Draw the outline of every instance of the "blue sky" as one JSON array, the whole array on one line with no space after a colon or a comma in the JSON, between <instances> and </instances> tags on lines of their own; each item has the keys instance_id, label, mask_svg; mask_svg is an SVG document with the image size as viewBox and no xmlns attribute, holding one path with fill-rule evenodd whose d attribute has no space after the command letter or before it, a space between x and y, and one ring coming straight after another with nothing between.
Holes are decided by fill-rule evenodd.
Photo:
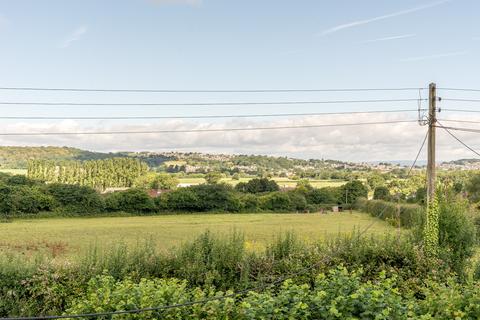
<instances>
[{"instance_id":1,"label":"blue sky","mask_svg":"<svg viewBox=\"0 0 480 320\"><path fill-rule=\"evenodd\" d=\"M444 87L480 87L478 56L480 45L480 2L473 0L427 1L388 1L370 0L304 1L152 0L122 1L18 1L0 1L0 86L108 88L203 89L422 87L433 81ZM320 157L353 160L407 159L414 156L425 130L413 124L385 127L326 130L294 130L287 132L216 134L112 137L3 137L0 141L3 145L68 145L97 150L190 150L220 152L279 154L302 157ZM144 94L53 93L0 91L2 101L149 102L272 101L293 100L417 98L419 92L280 94ZM173 115L287 112L320 112L406 108L417 108L416 103L348 105L243 107L160 108L95 107L2 107L4 115ZM192 121L188 120L132 122L94 121L4 121L3 131L68 131L152 128L190 128L194 127L295 124L378 120L371 117L355 116L341 118L241 120ZM440 157L447 159L471 155L446 137ZM466 136L474 144L475 138Z\"/></svg>"}]
</instances>

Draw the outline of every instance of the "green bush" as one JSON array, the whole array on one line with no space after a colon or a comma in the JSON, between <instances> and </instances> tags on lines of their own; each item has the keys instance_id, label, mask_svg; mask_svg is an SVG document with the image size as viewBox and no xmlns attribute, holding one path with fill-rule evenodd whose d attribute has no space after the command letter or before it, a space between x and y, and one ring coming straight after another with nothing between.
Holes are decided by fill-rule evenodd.
<instances>
[{"instance_id":1,"label":"green bush","mask_svg":"<svg viewBox=\"0 0 480 320\"><path fill-rule=\"evenodd\" d=\"M437 192L439 219L439 258L449 265L456 274L462 277L465 276L465 271L470 259L473 255L477 244L476 237L477 231L473 220L469 214L469 206L466 200L445 197L439 192ZM423 215L423 219L415 231L415 235L418 242L422 242L424 223L425 223Z\"/></svg>"},{"instance_id":2,"label":"green bush","mask_svg":"<svg viewBox=\"0 0 480 320\"><path fill-rule=\"evenodd\" d=\"M156 207L152 198L148 194L147 192L141 189L131 189L119 192L115 192L108 194L105 198L105 209L109 211L113 211L138 212L150 212L154 211Z\"/></svg>"},{"instance_id":3,"label":"green bush","mask_svg":"<svg viewBox=\"0 0 480 320\"><path fill-rule=\"evenodd\" d=\"M290 199L290 203L291 203L290 207L292 210L301 211L305 211L307 208L307 201L305 196L303 193L296 190L292 190L294 191L288 191L287 193Z\"/></svg>"},{"instance_id":4,"label":"green bush","mask_svg":"<svg viewBox=\"0 0 480 320\"><path fill-rule=\"evenodd\" d=\"M103 211L104 207L104 202L97 191L87 186L72 185L55 183L46 186L46 193L50 195L61 205L58 209L62 212L67 213L76 213L91 214Z\"/></svg>"},{"instance_id":5,"label":"green bush","mask_svg":"<svg viewBox=\"0 0 480 320\"><path fill-rule=\"evenodd\" d=\"M358 198L367 198L368 194L368 189L361 181L357 180L353 180L339 187L339 197L338 201L342 203L354 204Z\"/></svg>"},{"instance_id":6,"label":"green bush","mask_svg":"<svg viewBox=\"0 0 480 320\"><path fill-rule=\"evenodd\" d=\"M7 216L11 216L27 214L35 214L41 211L51 211L55 206L55 199L51 196L46 194L38 187L31 187L24 185L16 185L10 186L4 185L0 187L0 214Z\"/></svg>"},{"instance_id":7,"label":"green bush","mask_svg":"<svg viewBox=\"0 0 480 320\"><path fill-rule=\"evenodd\" d=\"M158 204L163 210L197 212L215 211L228 212L239 212L242 208L242 204L239 197L231 186L224 184L203 184L184 188L180 188L174 191L168 193L158 199Z\"/></svg>"},{"instance_id":8,"label":"green bush","mask_svg":"<svg viewBox=\"0 0 480 320\"><path fill-rule=\"evenodd\" d=\"M310 190L306 195L306 200L307 198L308 203L313 204L329 204L327 205L337 204L340 195L339 194L339 188L331 187L325 187L323 188Z\"/></svg>"},{"instance_id":9,"label":"green bush","mask_svg":"<svg viewBox=\"0 0 480 320\"><path fill-rule=\"evenodd\" d=\"M245 183L245 182L238 183L235 188L236 190L241 192L256 193L261 193L278 191L279 187L277 183L273 180L271 180L267 178L254 178Z\"/></svg>"},{"instance_id":10,"label":"green bush","mask_svg":"<svg viewBox=\"0 0 480 320\"><path fill-rule=\"evenodd\" d=\"M266 211L284 211L284 212L292 210L293 205L290 196L285 192L273 192L259 197L259 206L261 210Z\"/></svg>"},{"instance_id":11,"label":"green bush","mask_svg":"<svg viewBox=\"0 0 480 320\"><path fill-rule=\"evenodd\" d=\"M388 188L384 186L379 186L374 189L373 199L376 200L380 200L389 201L391 198L390 192Z\"/></svg>"},{"instance_id":12,"label":"green bush","mask_svg":"<svg viewBox=\"0 0 480 320\"><path fill-rule=\"evenodd\" d=\"M373 216L387 221L396 227L400 221L402 227L410 228L418 225L421 221L423 213L423 208L417 205L413 204L397 203L380 200L368 200L364 198L359 198L355 204L356 208Z\"/></svg>"},{"instance_id":13,"label":"green bush","mask_svg":"<svg viewBox=\"0 0 480 320\"><path fill-rule=\"evenodd\" d=\"M407 319L409 313L414 314L414 306L395 289L395 278L388 278L381 274L375 282L361 282L361 271L348 272L345 268L339 267L326 274L319 274L313 284L296 284L291 280L285 280L277 290L268 289L261 292L250 291L244 296L225 297L233 293L217 291L213 288L199 288L189 289L186 282L175 279L156 279L152 280L142 279L138 284L128 279L118 282L110 276L102 276L91 280L84 295L75 299L65 314L91 313L102 311L128 310L178 304L187 304L185 307L150 311L128 316L126 318L146 319L296 319ZM188 304L193 301L215 298L219 298L209 302L197 304Z\"/></svg>"},{"instance_id":14,"label":"green bush","mask_svg":"<svg viewBox=\"0 0 480 320\"><path fill-rule=\"evenodd\" d=\"M185 188L178 188L177 190L167 193L163 194L159 197L155 199L158 208L165 211L188 211L186 212L196 211L197 206L198 196L190 186Z\"/></svg>"}]
</instances>

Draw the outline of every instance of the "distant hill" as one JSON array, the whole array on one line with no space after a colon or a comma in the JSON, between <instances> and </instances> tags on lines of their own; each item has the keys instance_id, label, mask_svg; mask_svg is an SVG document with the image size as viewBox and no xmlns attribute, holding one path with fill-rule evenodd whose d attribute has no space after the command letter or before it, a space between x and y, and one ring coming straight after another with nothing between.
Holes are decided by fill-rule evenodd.
<instances>
[{"instance_id":1,"label":"distant hill","mask_svg":"<svg viewBox=\"0 0 480 320\"><path fill-rule=\"evenodd\" d=\"M211 171L217 171L234 173L241 172L255 174L266 172L285 173L297 171L315 171L319 169L328 169L335 170L364 168L360 165L333 160L327 160L311 159L307 160L291 158L260 155L239 155L211 154L191 152L184 153L180 152L125 152L105 153L88 151L69 147L25 147L8 146L0 148L0 169L25 169L29 159L58 161L75 160L84 161L120 157L135 158L146 162L150 167L172 172L180 172L199 173Z\"/></svg>"},{"instance_id":2,"label":"distant hill","mask_svg":"<svg viewBox=\"0 0 480 320\"><path fill-rule=\"evenodd\" d=\"M0 148L0 168L5 169L26 169L28 160L33 159L39 159L60 161L65 160L84 160L103 159L112 157L112 154L93 152L74 148L66 147L27 147L5 146Z\"/></svg>"},{"instance_id":3,"label":"distant hill","mask_svg":"<svg viewBox=\"0 0 480 320\"><path fill-rule=\"evenodd\" d=\"M475 164L480 162L480 159L460 159L458 160L450 161L446 162L443 162L443 164L451 164L456 165L463 166L471 164Z\"/></svg>"}]
</instances>

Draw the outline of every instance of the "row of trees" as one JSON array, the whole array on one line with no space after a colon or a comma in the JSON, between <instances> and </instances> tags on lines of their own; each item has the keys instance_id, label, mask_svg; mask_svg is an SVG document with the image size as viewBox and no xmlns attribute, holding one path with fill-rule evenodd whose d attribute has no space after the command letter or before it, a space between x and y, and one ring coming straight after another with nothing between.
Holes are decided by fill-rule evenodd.
<instances>
[{"instance_id":1,"label":"row of trees","mask_svg":"<svg viewBox=\"0 0 480 320\"><path fill-rule=\"evenodd\" d=\"M110 158L112 159L86 161L82 162L78 161L73 161L57 162L45 160L32 160L28 162L28 172L27 174L29 178L44 181L48 183L77 184L83 186L89 186L98 189L105 189L111 187L133 187L137 179L148 172L148 165L136 159L126 158Z\"/></svg>"},{"instance_id":2,"label":"row of trees","mask_svg":"<svg viewBox=\"0 0 480 320\"><path fill-rule=\"evenodd\" d=\"M305 183L290 191L279 191L278 185L273 181L265 179L254 179L240 187L235 188L230 185L221 183L205 184L176 189L171 191L162 193L159 197L152 198L146 190L154 185L163 184L163 190L174 185L169 176L153 175L151 180L145 180L146 186L102 195L92 187L75 184L45 183L22 176L11 176L5 175L0 177L0 215L7 216L16 216L41 212L51 212L63 215L77 214L88 215L106 212L116 212L121 211L135 214L167 212L273 212L314 211L334 205L344 203L347 199L349 205L354 203L358 197L367 197L367 189L360 181L352 181L341 187L331 187L316 189Z\"/></svg>"}]
</instances>

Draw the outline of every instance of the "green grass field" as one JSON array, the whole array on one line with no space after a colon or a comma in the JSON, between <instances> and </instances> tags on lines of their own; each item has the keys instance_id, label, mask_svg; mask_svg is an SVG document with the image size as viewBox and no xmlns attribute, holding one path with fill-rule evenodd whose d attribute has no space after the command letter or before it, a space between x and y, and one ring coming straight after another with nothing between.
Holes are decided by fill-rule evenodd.
<instances>
[{"instance_id":1,"label":"green grass field","mask_svg":"<svg viewBox=\"0 0 480 320\"><path fill-rule=\"evenodd\" d=\"M131 245L138 244L150 239L161 249L167 249L186 241L207 230L217 233L225 234L235 230L244 233L247 246L254 249L261 248L278 234L284 232L293 231L303 240L312 241L344 233L349 233L356 229L361 230L375 221L368 233L377 233L396 232L394 228L382 221L371 217L367 214L343 212L344 213L314 214L202 214L137 217L60 218L21 220L16 220L10 223L0 223L0 252L14 252L29 256L38 253L46 253L56 256L72 256L85 251L93 245L105 247L120 243Z\"/></svg>"},{"instance_id":2,"label":"green grass field","mask_svg":"<svg viewBox=\"0 0 480 320\"><path fill-rule=\"evenodd\" d=\"M27 174L27 170L25 169L0 169L1 174L2 173L6 173L16 175L25 175Z\"/></svg>"}]
</instances>

